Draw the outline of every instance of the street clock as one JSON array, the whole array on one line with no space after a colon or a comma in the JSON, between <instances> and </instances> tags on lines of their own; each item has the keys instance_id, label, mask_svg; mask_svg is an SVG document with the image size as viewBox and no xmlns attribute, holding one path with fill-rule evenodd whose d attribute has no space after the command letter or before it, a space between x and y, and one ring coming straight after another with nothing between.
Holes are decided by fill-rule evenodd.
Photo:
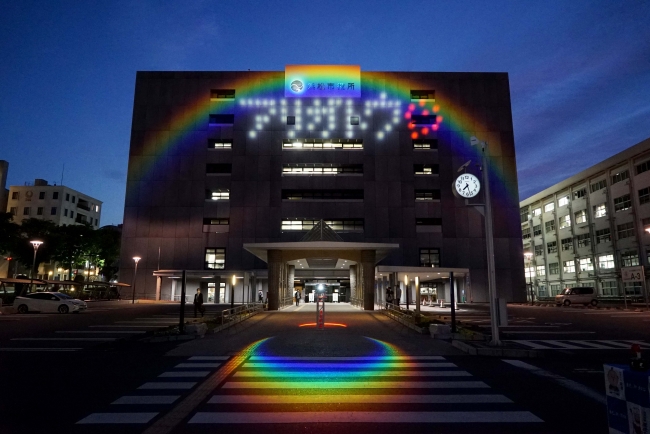
<instances>
[{"instance_id":1,"label":"street clock","mask_svg":"<svg viewBox=\"0 0 650 434\"><path fill-rule=\"evenodd\" d=\"M467 173L463 173L457 177L454 183L454 189L456 194L460 197L469 199L475 197L479 193L480 189L480 181L475 175Z\"/></svg>"}]
</instances>

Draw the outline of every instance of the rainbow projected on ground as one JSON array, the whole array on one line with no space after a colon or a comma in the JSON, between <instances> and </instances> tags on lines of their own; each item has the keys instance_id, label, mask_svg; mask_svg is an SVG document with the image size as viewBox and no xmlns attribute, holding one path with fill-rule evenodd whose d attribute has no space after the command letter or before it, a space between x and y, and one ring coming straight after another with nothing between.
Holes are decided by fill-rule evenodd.
<instances>
[{"instance_id":1,"label":"rainbow projected on ground","mask_svg":"<svg viewBox=\"0 0 650 434\"><path fill-rule=\"evenodd\" d=\"M185 104L173 108L171 113L161 112L153 113L150 129L145 132L133 131L131 154L143 156L131 172L135 175L128 181L136 181L140 178L157 177L164 178L169 163L164 159L186 156L197 149L206 147L209 134L208 118L210 114L235 114L254 111L253 121L246 125L235 125L236 129L244 128L249 139L264 139L268 126L284 132L288 139L305 137L338 138L358 138L363 131L372 130L375 141L398 140L400 130L409 129L411 138L424 139L439 139L442 146L452 146L456 152L476 164L481 161L481 148L470 146L469 139L472 134L491 143L492 155L499 156L501 133L490 129L479 114L475 115L455 101L440 95L434 100L411 101L410 90L423 87L418 81L396 75L389 81L382 72L361 72L361 101L357 98L287 98L282 96L285 83L285 74L281 72L268 73L267 78L260 80L260 74L232 73L231 78L222 80L218 86L237 90L235 99L211 100L209 90ZM495 189L495 207L499 206L499 198L504 196L517 197L516 180L506 181L505 173L514 173L513 169L503 165L502 160L488 159ZM435 115L435 122L425 125L415 125L411 120L414 115L420 116ZM286 125L286 116L295 116L295 125ZM358 125L350 125L350 117L358 117ZM137 184L130 183L129 190Z\"/></svg>"}]
</instances>

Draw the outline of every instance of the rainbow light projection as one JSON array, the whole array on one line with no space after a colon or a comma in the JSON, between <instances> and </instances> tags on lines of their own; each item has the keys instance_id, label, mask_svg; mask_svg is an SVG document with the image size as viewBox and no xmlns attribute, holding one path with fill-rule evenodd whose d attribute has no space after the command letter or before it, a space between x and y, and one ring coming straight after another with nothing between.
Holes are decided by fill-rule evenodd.
<instances>
[{"instance_id":1,"label":"rainbow light projection","mask_svg":"<svg viewBox=\"0 0 650 434\"><path fill-rule=\"evenodd\" d=\"M210 114L236 114L242 111L255 112L254 122L246 126L248 138L255 139L271 124L282 125L288 138L317 137L356 138L373 124L375 140L397 139L397 130L409 128L411 138L437 138L453 147L454 151L475 163L481 162L481 149L469 145L469 137L474 134L481 140L491 140L494 135L480 117L468 112L456 101L438 95L435 101L423 100L413 102L410 98L410 90L422 87L417 81L393 75L390 81L383 72L362 72L361 82L363 102L356 98L282 98L286 76L281 72L268 73L268 80L259 80L259 74L239 73L237 78L220 82L219 87L236 89L236 99L211 100L208 91L168 115L160 115L159 119L147 133L133 132L131 153L143 156L138 172L143 179L154 176L163 177L167 165L162 160L166 157L188 155L199 140L204 147ZM506 182L506 169L495 158L489 159L495 209L499 204L499 199L505 196L517 197L516 182ZM410 120L412 115L436 114L436 122L430 125L414 125ZM295 126L286 126L286 116L295 116ZM359 125L349 125L349 116L359 116Z\"/></svg>"}]
</instances>

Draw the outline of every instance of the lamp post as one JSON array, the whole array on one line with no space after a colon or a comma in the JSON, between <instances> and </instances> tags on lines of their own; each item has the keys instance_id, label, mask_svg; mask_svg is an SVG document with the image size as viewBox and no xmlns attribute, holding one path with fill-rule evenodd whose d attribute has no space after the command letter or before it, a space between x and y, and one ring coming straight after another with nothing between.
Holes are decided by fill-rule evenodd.
<instances>
[{"instance_id":1,"label":"lamp post","mask_svg":"<svg viewBox=\"0 0 650 434\"><path fill-rule=\"evenodd\" d=\"M532 281L532 274L530 269L530 265L533 255L531 252L525 252L524 255L525 258L528 262L528 267L527 273L529 278L529 282L531 297L531 305L533 305L534 299L534 295Z\"/></svg>"},{"instance_id":2,"label":"lamp post","mask_svg":"<svg viewBox=\"0 0 650 434\"><path fill-rule=\"evenodd\" d=\"M133 279L132 292L132 303L133 305L135 301L136 281L137 271L138 267L138 263L141 259L140 257L136 256L133 259L135 263L135 267Z\"/></svg>"},{"instance_id":3,"label":"lamp post","mask_svg":"<svg viewBox=\"0 0 650 434\"><path fill-rule=\"evenodd\" d=\"M33 262L30 274L30 280L31 278L30 286L30 290L32 293L34 289L33 286L33 278L34 270L36 263L36 259L37 251L41 244L43 244L43 241L37 240L33 240L29 242L33 245L34 250L33 261Z\"/></svg>"},{"instance_id":4,"label":"lamp post","mask_svg":"<svg viewBox=\"0 0 650 434\"><path fill-rule=\"evenodd\" d=\"M492 339L490 344L494 346L501 346L499 335L498 312L497 302L494 251L493 228L490 187L489 182L487 151L487 142L482 142L472 135L470 142L472 146L481 146L482 150L482 168L483 182L485 189L485 203L484 207L485 213L485 226L486 242L488 274L488 287L490 307L491 325Z\"/></svg>"},{"instance_id":5,"label":"lamp post","mask_svg":"<svg viewBox=\"0 0 650 434\"><path fill-rule=\"evenodd\" d=\"M234 290L236 283L236 276L234 273L231 280L231 309L234 308Z\"/></svg>"}]
</instances>

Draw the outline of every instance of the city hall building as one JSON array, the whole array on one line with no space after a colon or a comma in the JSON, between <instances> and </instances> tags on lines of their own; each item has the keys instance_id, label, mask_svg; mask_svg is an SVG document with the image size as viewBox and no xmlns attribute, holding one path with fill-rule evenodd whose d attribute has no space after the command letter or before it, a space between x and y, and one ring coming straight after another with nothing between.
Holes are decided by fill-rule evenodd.
<instances>
[{"instance_id":1,"label":"city hall building","mask_svg":"<svg viewBox=\"0 0 650 434\"><path fill-rule=\"evenodd\" d=\"M522 201L521 206L521 222L524 250L530 258L525 264L526 279L534 296L542 299L556 296L562 289L580 286L594 287L600 299L629 297L635 299L643 297L643 280L623 282L621 272L623 268L641 266L648 268L650 255L650 151L650 138L631 147Z\"/></svg>"},{"instance_id":2,"label":"city hall building","mask_svg":"<svg viewBox=\"0 0 650 434\"><path fill-rule=\"evenodd\" d=\"M250 72L137 72L120 263L121 280L128 282L135 277L135 297L179 300L184 274L188 299L201 287L211 303L247 302L257 300L260 292L274 310L289 304L295 290L300 290L307 302L317 287L333 302L352 302L369 310L382 301L387 285L400 288L402 302L415 300L418 293L424 301L449 300L451 281L459 301L488 301L485 230L482 208L484 188L469 200L451 192L457 176L471 173L481 180L481 149L469 143L472 135L488 143L488 169L494 221L495 266L498 295L512 302L526 299L514 144L508 75L503 73L362 72L358 66L290 65L283 71ZM142 258L136 267L134 257Z\"/></svg>"}]
</instances>

